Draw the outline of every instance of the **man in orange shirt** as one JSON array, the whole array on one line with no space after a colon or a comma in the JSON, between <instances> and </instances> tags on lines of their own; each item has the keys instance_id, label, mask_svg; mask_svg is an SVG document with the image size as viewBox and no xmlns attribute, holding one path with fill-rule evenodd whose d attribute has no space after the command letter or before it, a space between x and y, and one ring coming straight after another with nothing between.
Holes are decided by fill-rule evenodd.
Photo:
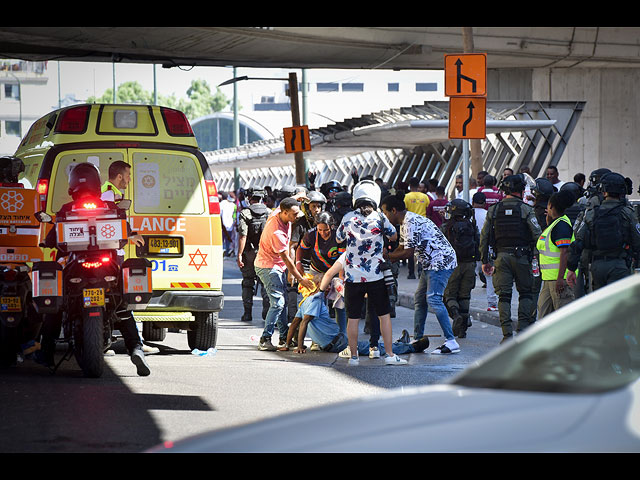
<instances>
[{"instance_id":1,"label":"man in orange shirt","mask_svg":"<svg viewBox=\"0 0 640 480\"><path fill-rule=\"evenodd\" d=\"M289 246L291 235L291 225L301 212L299 202L290 196L281 201L279 206L269 217L261 234L258 252L254 266L256 272L269 296L270 306L265 321L265 327L259 343L259 350L277 351L277 347L272 344L271 339L277 322L281 346L285 344L288 331L287 316L285 308L287 293L287 270L303 286L310 289L314 286L308 279L303 277L295 267L289 253Z\"/></svg>"}]
</instances>

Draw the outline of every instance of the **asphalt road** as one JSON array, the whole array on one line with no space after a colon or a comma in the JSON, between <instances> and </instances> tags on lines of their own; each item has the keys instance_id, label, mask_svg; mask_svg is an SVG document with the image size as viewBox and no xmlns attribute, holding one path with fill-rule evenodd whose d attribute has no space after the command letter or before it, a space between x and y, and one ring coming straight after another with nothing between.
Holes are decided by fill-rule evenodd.
<instances>
[{"instance_id":1,"label":"asphalt road","mask_svg":"<svg viewBox=\"0 0 640 480\"><path fill-rule=\"evenodd\" d=\"M140 452L157 444L212 430L240 424L325 404L377 394L391 388L408 388L446 381L495 347L501 338L499 327L475 320L466 339L459 340L462 350L459 354L448 356L430 355L431 351L443 342L443 337L434 337L426 352L407 355L408 366L385 366L382 360L362 358L359 367L348 367L347 360L326 352L261 352L256 347L263 325L260 315L260 300L256 298L253 323L241 322L240 273L232 260L224 259L224 309L220 314L217 353L209 356L196 356L189 350L185 332L169 333L165 341L151 344L159 348L161 352L146 357L153 373L147 377L138 377L121 341L115 344L116 355L105 357L107 368L102 378L94 379L84 378L74 360L66 361L54 375L44 368L28 360L14 368L0 369L0 402L3 420L0 424L0 453L29 452L49 453L60 452ZM393 339L398 338L405 327L412 332L413 310L399 306L393 324ZM433 314L428 315L425 333L438 336L441 332ZM361 325L361 339L368 338Z\"/></svg>"}]
</instances>

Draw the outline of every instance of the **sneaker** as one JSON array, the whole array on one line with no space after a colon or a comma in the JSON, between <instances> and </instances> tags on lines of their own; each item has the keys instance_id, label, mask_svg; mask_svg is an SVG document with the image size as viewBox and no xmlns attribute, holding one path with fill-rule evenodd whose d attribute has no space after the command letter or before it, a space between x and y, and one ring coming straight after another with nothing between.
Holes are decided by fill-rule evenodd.
<instances>
[{"instance_id":1,"label":"sneaker","mask_svg":"<svg viewBox=\"0 0 640 480\"><path fill-rule=\"evenodd\" d=\"M408 363L406 360L402 359L397 355L394 354L393 356L389 356L389 355L385 356L385 364L388 365L403 365Z\"/></svg>"},{"instance_id":2,"label":"sneaker","mask_svg":"<svg viewBox=\"0 0 640 480\"><path fill-rule=\"evenodd\" d=\"M359 357L350 357L348 363L348 365L353 366L358 366L359 364Z\"/></svg>"},{"instance_id":3,"label":"sneaker","mask_svg":"<svg viewBox=\"0 0 640 480\"><path fill-rule=\"evenodd\" d=\"M370 345L369 352L369 358L374 359L376 358L380 358L380 352L378 348L379 347L371 346Z\"/></svg>"},{"instance_id":4,"label":"sneaker","mask_svg":"<svg viewBox=\"0 0 640 480\"><path fill-rule=\"evenodd\" d=\"M146 362L144 353L141 347L136 347L133 351L131 355L131 359L132 363L136 366L137 370L137 374L140 376L148 376L150 373L150 368Z\"/></svg>"},{"instance_id":5,"label":"sneaker","mask_svg":"<svg viewBox=\"0 0 640 480\"><path fill-rule=\"evenodd\" d=\"M434 354L439 355L459 353L460 349L458 343L454 340L447 340L445 343L430 353Z\"/></svg>"},{"instance_id":6,"label":"sneaker","mask_svg":"<svg viewBox=\"0 0 640 480\"><path fill-rule=\"evenodd\" d=\"M422 352L428 348L430 343L428 337L425 336L412 343L415 352L420 353L418 352Z\"/></svg>"},{"instance_id":7,"label":"sneaker","mask_svg":"<svg viewBox=\"0 0 640 480\"><path fill-rule=\"evenodd\" d=\"M403 329L401 337L397 339L397 342L402 343L410 343L410 337L409 332L405 329Z\"/></svg>"},{"instance_id":8,"label":"sneaker","mask_svg":"<svg viewBox=\"0 0 640 480\"><path fill-rule=\"evenodd\" d=\"M277 347L274 346L271 341L271 338L267 338L261 337L260 339L258 348L262 351L276 351Z\"/></svg>"},{"instance_id":9,"label":"sneaker","mask_svg":"<svg viewBox=\"0 0 640 480\"><path fill-rule=\"evenodd\" d=\"M156 354L160 352L159 348L155 347L152 347L147 345L143 345L142 348L142 349L146 356L147 355L152 354Z\"/></svg>"},{"instance_id":10,"label":"sneaker","mask_svg":"<svg viewBox=\"0 0 640 480\"><path fill-rule=\"evenodd\" d=\"M487 309L487 311L496 311L498 310L497 306L489 306Z\"/></svg>"},{"instance_id":11,"label":"sneaker","mask_svg":"<svg viewBox=\"0 0 640 480\"><path fill-rule=\"evenodd\" d=\"M288 347L287 346L286 338L280 338L279 341L277 349L278 348Z\"/></svg>"},{"instance_id":12,"label":"sneaker","mask_svg":"<svg viewBox=\"0 0 640 480\"><path fill-rule=\"evenodd\" d=\"M350 348L348 345L344 350L343 350L337 355L341 358L349 358L351 357Z\"/></svg>"},{"instance_id":13,"label":"sneaker","mask_svg":"<svg viewBox=\"0 0 640 480\"><path fill-rule=\"evenodd\" d=\"M313 341L310 347L310 351L320 351L321 349L318 344L317 344L314 342Z\"/></svg>"}]
</instances>

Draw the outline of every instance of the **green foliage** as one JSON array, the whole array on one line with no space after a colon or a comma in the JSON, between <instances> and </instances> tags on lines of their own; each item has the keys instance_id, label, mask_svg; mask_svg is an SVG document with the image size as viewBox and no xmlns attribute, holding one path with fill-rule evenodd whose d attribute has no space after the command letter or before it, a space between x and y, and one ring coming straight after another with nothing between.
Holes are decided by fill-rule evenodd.
<instances>
[{"instance_id":1,"label":"green foliage","mask_svg":"<svg viewBox=\"0 0 640 480\"><path fill-rule=\"evenodd\" d=\"M187 117L191 121L203 116L222 110L231 102L217 87L216 93L212 93L208 83L202 79L192 80L190 88L186 92L188 98L177 98L175 94L166 96L158 94L158 105L177 109L183 112ZM115 104L153 104L153 93L143 89L141 84L135 80L118 85ZM87 103L113 103L113 89L109 87L101 97L91 97L87 98Z\"/></svg>"}]
</instances>

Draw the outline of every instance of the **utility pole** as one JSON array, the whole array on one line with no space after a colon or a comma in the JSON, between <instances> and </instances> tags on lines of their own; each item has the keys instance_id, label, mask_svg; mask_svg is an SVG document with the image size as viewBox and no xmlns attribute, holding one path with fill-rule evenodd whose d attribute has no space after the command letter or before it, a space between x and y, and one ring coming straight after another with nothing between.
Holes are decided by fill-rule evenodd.
<instances>
[{"instance_id":1,"label":"utility pole","mask_svg":"<svg viewBox=\"0 0 640 480\"><path fill-rule=\"evenodd\" d=\"M472 178L476 178L477 174L483 169L482 151L481 144L481 140L477 139L469 139L471 172ZM472 27L462 27L463 39L463 49L464 53L473 53L474 49L473 34Z\"/></svg>"}]
</instances>

